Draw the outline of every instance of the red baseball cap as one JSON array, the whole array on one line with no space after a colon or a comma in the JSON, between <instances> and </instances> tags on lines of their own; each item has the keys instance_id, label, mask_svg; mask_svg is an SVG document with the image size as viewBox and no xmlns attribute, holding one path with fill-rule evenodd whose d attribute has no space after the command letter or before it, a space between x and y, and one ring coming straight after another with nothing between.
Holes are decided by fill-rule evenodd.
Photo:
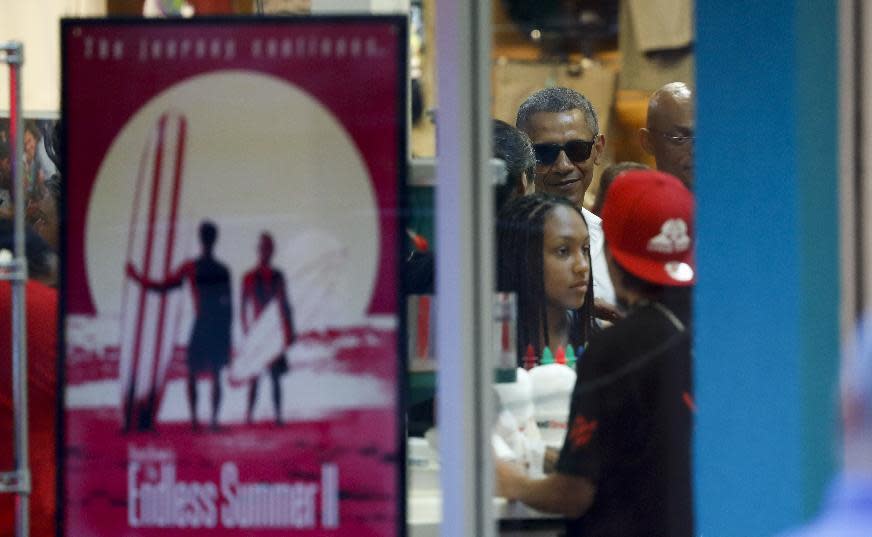
<instances>
[{"instance_id":1,"label":"red baseball cap","mask_svg":"<svg viewBox=\"0 0 872 537\"><path fill-rule=\"evenodd\" d=\"M692 194L678 179L668 174L652 170L631 170L620 175L608 189L602 211L602 224L607 246L612 256L624 270L650 283L669 286L689 286L695 283L694 244L694 202Z\"/></svg>"}]
</instances>

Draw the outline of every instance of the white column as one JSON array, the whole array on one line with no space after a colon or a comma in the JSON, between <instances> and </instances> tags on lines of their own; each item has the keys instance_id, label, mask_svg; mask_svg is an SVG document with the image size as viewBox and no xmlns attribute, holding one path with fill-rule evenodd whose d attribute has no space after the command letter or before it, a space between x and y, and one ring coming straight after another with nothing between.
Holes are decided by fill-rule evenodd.
<instances>
[{"instance_id":1,"label":"white column","mask_svg":"<svg viewBox=\"0 0 872 537\"><path fill-rule=\"evenodd\" d=\"M437 263L436 284L439 301L437 328L438 375L437 380L437 414L443 498L441 536L492 536L495 528L492 497L493 466L490 454L490 432L492 420L492 305L494 284L492 174L488 165L491 152L491 130L489 114L490 39L490 1L439 0L436 5L436 33L438 98L437 123L436 247Z\"/></svg>"}]
</instances>

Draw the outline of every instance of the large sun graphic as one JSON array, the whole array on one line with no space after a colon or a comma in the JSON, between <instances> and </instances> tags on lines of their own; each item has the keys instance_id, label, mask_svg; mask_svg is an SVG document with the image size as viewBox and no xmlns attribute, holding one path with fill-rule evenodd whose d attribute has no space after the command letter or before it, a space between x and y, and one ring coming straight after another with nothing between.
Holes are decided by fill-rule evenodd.
<instances>
[{"instance_id":1,"label":"large sun graphic","mask_svg":"<svg viewBox=\"0 0 872 537\"><path fill-rule=\"evenodd\" d=\"M231 270L234 301L239 299L242 274L256 266L258 238L262 232L271 232L275 243L274 266L284 272L299 331L358 322L365 316L375 282L379 252L378 212L367 168L352 140L339 122L313 97L285 81L249 71L225 71L191 78L161 93L133 116L113 142L99 170L86 222L86 251L88 282L100 318L120 316L125 260L131 243L144 228L145 211L136 212L134 198L140 165L155 151L153 141L160 118L168 114L185 119L186 128L174 253L170 264L176 266L201 254L196 229L202 220L212 220L219 230L214 255ZM190 327L193 306L186 290L179 324ZM186 341L188 330L177 331L178 342Z\"/></svg>"}]
</instances>

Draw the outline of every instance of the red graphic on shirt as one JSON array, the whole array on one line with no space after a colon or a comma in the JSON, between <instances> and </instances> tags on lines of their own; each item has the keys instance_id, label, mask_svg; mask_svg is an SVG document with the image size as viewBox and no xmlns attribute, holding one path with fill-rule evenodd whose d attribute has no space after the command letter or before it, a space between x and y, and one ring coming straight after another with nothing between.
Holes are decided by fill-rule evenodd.
<instances>
[{"instance_id":1,"label":"red graphic on shirt","mask_svg":"<svg viewBox=\"0 0 872 537\"><path fill-rule=\"evenodd\" d=\"M587 445L591 439L598 426L598 422L595 420L588 421L584 416L577 416L573 422L569 435L570 440L575 448L579 448Z\"/></svg>"},{"instance_id":2,"label":"red graphic on shirt","mask_svg":"<svg viewBox=\"0 0 872 537\"><path fill-rule=\"evenodd\" d=\"M687 407L693 414L697 413L697 408L694 400L691 394L685 391L682 395L682 399L684 403Z\"/></svg>"}]
</instances>

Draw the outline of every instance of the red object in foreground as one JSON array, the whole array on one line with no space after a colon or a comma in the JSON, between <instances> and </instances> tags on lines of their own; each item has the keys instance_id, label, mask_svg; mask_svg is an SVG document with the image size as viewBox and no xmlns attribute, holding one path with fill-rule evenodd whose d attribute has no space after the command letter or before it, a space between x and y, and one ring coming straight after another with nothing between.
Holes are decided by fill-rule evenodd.
<instances>
[{"instance_id":1,"label":"red object in foreground","mask_svg":"<svg viewBox=\"0 0 872 537\"><path fill-rule=\"evenodd\" d=\"M537 358L534 351L532 344L528 344L525 354L524 359L524 367L527 371L531 369L537 365Z\"/></svg>"},{"instance_id":2,"label":"red object in foreground","mask_svg":"<svg viewBox=\"0 0 872 537\"><path fill-rule=\"evenodd\" d=\"M182 114L162 114L151 136L147 141L139 164L135 194L132 206L129 236L125 261L128 269L135 268L148 279L166 280L175 268L174 255L182 181L187 123ZM163 393L164 383L172 355L178 316L178 296L174 294L151 294L129 274L124 286L122 345L121 349L122 371L121 404L124 408L124 428L136 427L137 423L152 423ZM157 322L147 323L147 311L150 307L157 310ZM144 226L139 220L146 217ZM161 192L168 192L169 196L162 196Z\"/></svg>"},{"instance_id":3,"label":"red object in foreground","mask_svg":"<svg viewBox=\"0 0 872 537\"><path fill-rule=\"evenodd\" d=\"M555 362L559 364L566 364L566 356L564 347L562 345L558 346L555 358Z\"/></svg>"},{"instance_id":4,"label":"red object in foreground","mask_svg":"<svg viewBox=\"0 0 872 537\"><path fill-rule=\"evenodd\" d=\"M423 253L429 251L429 243L425 237L411 230L407 229L407 233L411 240L416 251Z\"/></svg>"},{"instance_id":5,"label":"red object in foreground","mask_svg":"<svg viewBox=\"0 0 872 537\"><path fill-rule=\"evenodd\" d=\"M35 537L50 537L55 535L56 433L57 291L35 282L27 282L26 298L28 369L29 453L32 478L32 492L30 496L30 536ZM13 471L13 419L11 329L11 284L0 280L0 472ZM15 508L15 496L11 494L0 494L0 536L14 536Z\"/></svg>"}]
</instances>

